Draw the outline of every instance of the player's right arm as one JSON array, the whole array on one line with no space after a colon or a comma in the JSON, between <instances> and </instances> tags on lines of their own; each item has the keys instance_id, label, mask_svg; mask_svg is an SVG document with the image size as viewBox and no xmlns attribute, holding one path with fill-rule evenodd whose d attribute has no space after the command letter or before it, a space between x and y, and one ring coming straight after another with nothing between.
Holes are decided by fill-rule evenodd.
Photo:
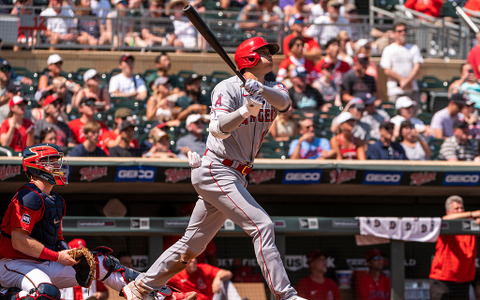
<instances>
[{"instance_id":1,"label":"player's right arm","mask_svg":"<svg viewBox=\"0 0 480 300\"><path fill-rule=\"evenodd\" d=\"M27 255L32 257L44 259L58 262L64 265L74 265L76 262L68 253L69 250L65 250L58 252L45 248L43 244L31 237L28 232L20 228L16 228L11 230L11 237L12 245L14 249Z\"/></svg>"}]
</instances>

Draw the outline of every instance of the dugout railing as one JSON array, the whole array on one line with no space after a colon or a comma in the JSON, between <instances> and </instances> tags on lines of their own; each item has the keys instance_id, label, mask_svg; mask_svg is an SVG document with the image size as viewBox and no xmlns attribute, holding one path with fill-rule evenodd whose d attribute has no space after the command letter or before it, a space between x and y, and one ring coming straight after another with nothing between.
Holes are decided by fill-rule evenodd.
<instances>
[{"instance_id":1,"label":"dugout railing","mask_svg":"<svg viewBox=\"0 0 480 300\"><path fill-rule=\"evenodd\" d=\"M148 236L149 246L149 259L152 263L161 253L163 246L163 236L183 233L188 222L188 218L153 218L145 217L113 218L91 217L65 217L63 221L63 232L65 236L133 236L137 235ZM276 238L276 245L284 258L286 251L286 237L305 237L352 236L360 233L358 218L329 218L308 216L310 217L271 217L275 224ZM390 246L391 300L405 300L405 241L392 240ZM452 235L463 234L480 235L480 227L472 220L456 220L442 221L441 234ZM228 219L217 235L225 237L247 236L240 228Z\"/></svg>"}]
</instances>

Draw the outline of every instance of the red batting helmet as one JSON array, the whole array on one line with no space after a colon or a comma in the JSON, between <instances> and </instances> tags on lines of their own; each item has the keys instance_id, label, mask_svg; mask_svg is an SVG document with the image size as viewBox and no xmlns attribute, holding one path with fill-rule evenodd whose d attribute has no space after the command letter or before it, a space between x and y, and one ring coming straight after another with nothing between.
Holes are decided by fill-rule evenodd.
<instances>
[{"instance_id":1,"label":"red batting helmet","mask_svg":"<svg viewBox=\"0 0 480 300\"><path fill-rule=\"evenodd\" d=\"M267 46L269 50L272 55L278 52L280 48L279 45L272 43L268 43L264 38L260 37L254 37L247 40L240 44L235 53L235 61L239 69L241 70L245 68L252 68L258 63L260 59L260 55L254 51L262 47Z\"/></svg>"},{"instance_id":2,"label":"red batting helmet","mask_svg":"<svg viewBox=\"0 0 480 300\"><path fill-rule=\"evenodd\" d=\"M53 185L64 185L68 184L69 167L68 162L63 161L64 154L58 145L45 143L31 146L24 149L23 154L23 160L22 162L24 171L29 175L37 176Z\"/></svg>"}]
</instances>

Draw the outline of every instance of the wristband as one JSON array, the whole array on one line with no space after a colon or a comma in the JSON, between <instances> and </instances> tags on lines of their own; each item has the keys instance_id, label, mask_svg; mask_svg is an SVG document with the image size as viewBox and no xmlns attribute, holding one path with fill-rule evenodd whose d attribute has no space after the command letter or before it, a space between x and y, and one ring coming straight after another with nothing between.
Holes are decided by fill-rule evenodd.
<instances>
[{"instance_id":1,"label":"wristband","mask_svg":"<svg viewBox=\"0 0 480 300\"><path fill-rule=\"evenodd\" d=\"M242 116L242 117L246 118L250 116L250 112L249 112L247 107L245 105L241 107L240 107L238 111L239 111Z\"/></svg>"},{"instance_id":2,"label":"wristband","mask_svg":"<svg viewBox=\"0 0 480 300\"><path fill-rule=\"evenodd\" d=\"M58 252L51 250L45 247L43 247L42 251L39 257L41 259L52 261L56 262L58 260L59 254Z\"/></svg>"}]
</instances>

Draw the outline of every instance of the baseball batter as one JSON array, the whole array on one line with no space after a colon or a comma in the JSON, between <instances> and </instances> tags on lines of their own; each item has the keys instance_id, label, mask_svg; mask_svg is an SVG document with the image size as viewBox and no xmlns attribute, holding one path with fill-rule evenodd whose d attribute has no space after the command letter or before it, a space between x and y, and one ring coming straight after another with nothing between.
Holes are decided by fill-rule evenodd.
<instances>
[{"instance_id":1,"label":"baseball batter","mask_svg":"<svg viewBox=\"0 0 480 300\"><path fill-rule=\"evenodd\" d=\"M60 289L78 285L74 268L70 267L77 262L68 254L69 248L63 237L61 223L65 213L66 207L64 199L57 193L52 190L55 185L63 185L68 184L69 167L67 162L63 161L63 153L57 145L51 144L38 144L26 148L23 152L23 167L30 181L19 189L9 204L1 225L0 248L0 284L3 288L0 292L0 299L21 299L60 300ZM100 279L116 291L120 291L129 282L136 278L139 273L120 264L116 258L110 255L111 249L104 247L96 249L91 253L95 255L97 263L96 279ZM172 294L169 288L158 290L170 297Z\"/></svg>"},{"instance_id":2,"label":"baseball batter","mask_svg":"<svg viewBox=\"0 0 480 300\"><path fill-rule=\"evenodd\" d=\"M206 154L202 157L200 166L192 170L192 183L200 197L192 213L189 224L183 237L160 256L147 272L139 275L136 280L125 287L124 292L128 300L146 299L145 295L162 286L173 276L185 268L188 261L200 254L228 218L243 228L246 233L252 237L258 262L268 286L277 299L301 299L290 283L274 240L274 225L269 216L247 191L246 175L251 171L254 159L262 142L278 112L287 111L291 103L286 87L282 84L264 85L264 76L272 71L273 63L272 57L279 49L278 45L266 42L262 37L254 37L243 42L237 49L235 55L235 62L247 80L244 86L238 77L232 77L219 83L212 93L212 110ZM197 158L190 156L190 163Z\"/></svg>"}]
</instances>

